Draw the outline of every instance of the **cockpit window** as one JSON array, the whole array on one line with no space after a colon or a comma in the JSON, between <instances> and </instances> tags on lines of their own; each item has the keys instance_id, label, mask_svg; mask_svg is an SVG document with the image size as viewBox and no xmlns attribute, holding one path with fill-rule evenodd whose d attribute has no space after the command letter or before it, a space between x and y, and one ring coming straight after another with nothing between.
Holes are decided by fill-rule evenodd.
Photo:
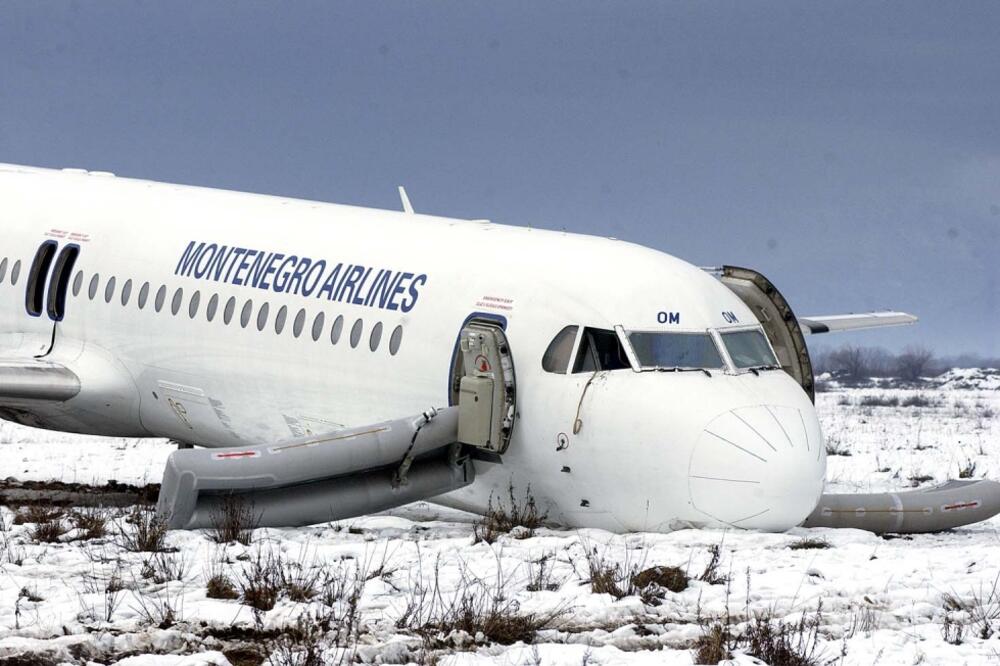
<instances>
[{"instance_id":1,"label":"cockpit window","mask_svg":"<svg viewBox=\"0 0 1000 666\"><path fill-rule=\"evenodd\" d=\"M720 332L723 342L733 362L737 369L766 368L775 368L779 365L763 333L757 329L726 332Z\"/></svg>"},{"instance_id":2,"label":"cockpit window","mask_svg":"<svg viewBox=\"0 0 1000 666\"><path fill-rule=\"evenodd\" d=\"M585 327L573 369L573 373L590 372L601 370L611 370L626 369L631 367L624 349L615 331Z\"/></svg>"},{"instance_id":3,"label":"cockpit window","mask_svg":"<svg viewBox=\"0 0 1000 666\"><path fill-rule=\"evenodd\" d=\"M707 333L676 333L632 331L628 333L628 339L642 368L672 369L723 369L725 365L711 335Z\"/></svg>"},{"instance_id":4,"label":"cockpit window","mask_svg":"<svg viewBox=\"0 0 1000 666\"><path fill-rule=\"evenodd\" d=\"M578 326L566 326L557 334L549 345L542 358L542 367L546 372L562 374L566 375L578 331Z\"/></svg>"}]
</instances>

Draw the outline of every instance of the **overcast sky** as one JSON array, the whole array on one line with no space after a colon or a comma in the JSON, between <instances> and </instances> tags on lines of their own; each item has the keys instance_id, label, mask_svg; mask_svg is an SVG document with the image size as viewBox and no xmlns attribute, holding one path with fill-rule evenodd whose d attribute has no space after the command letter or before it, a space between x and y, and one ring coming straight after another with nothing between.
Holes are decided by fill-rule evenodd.
<instances>
[{"instance_id":1,"label":"overcast sky","mask_svg":"<svg viewBox=\"0 0 1000 666\"><path fill-rule=\"evenodd\" d=\"M1000 3L490 2L13 2L0 3L0 161L109 170L123 175L398 209L396 185L404 184L419 212L622 237L669 252L699 265L737 264L756 268L773 280L800 315L898 308L920 315L917 327L828 338L827 343L930 346L940 352L1000 353Z\"/></svg>"}]
</instances>

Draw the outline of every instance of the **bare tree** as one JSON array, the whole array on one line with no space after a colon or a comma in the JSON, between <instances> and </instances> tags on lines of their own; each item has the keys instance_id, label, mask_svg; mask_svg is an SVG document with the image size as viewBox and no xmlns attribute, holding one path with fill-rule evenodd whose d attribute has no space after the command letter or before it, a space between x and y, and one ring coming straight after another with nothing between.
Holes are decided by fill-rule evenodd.
<instances>
[{"instance_id":1,"label":"bare tree","mask_svg":"<svg viewBox=\"0 0 1000 666\"><path fill-rule=\"evenodd\" d=\"M841 375L846 379L853 381L860 381L870 376L868 361L868 355L865 349L855 346L846 345L830 353L827 360L831 370Z\"/></svg>"},{"instance_id":2,"label":"bare tree","mask_svg":"<svg viewBox=\"0 0 1000 666\"><path fill-rule=\"evenodd\" d=\"M903 352L896 357L896 373L899 378L908 381L915 381L930 374L934 360L934 354L929 350L922 347L911 346L906 348Z\"/></svg>"}]
</instances>

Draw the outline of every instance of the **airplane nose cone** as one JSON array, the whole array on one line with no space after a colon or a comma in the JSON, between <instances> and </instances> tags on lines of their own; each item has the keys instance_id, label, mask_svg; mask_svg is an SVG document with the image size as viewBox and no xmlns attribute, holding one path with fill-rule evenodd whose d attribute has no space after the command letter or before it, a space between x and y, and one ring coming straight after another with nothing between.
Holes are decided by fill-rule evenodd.
<instances>
[{"instance_id":1,"label":"airplane nose cone","mask_svg":"<svg viewBox=\"0 0 1000 666\"><path fill-rule=\"evenodd\" d=\"M759 405L734 409L715 417L700 434L691 456L688 481L691 501L695 509L712 520L742 528L772 531L784 531L801 523L816 506L823 489L826 459L819 424L814 411L784 406Z\"/></svg>"}]
</instances>

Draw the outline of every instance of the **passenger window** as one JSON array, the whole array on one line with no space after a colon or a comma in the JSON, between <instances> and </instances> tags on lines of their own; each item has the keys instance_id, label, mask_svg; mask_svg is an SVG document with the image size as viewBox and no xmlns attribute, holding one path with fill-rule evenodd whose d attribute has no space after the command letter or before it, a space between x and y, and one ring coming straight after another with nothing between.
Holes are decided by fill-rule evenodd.
<instances>
[{"instance_id":1,"label":"passenger window","mask_svg":"<svg viewBox=\"0 0 1000 666\"><path fill-rule=\"evenodd\" d=\"M90 282L88 289L88 296L90 300L94 300L96 296L99 284L99 274L95 273Z\"/></svg>"},{"instance_id":2,"label":"passenger window","mask_svg":"<svg viewBox=\"0 0 1000 666\"><path fill-rule=\"evenodd\" d=\"M132 280L128 279L124 285L121 294L121 304L123 307L126 306L130 298L132 289Z\"/></svg>"},{"instance_id":3,"label":"passenger window","mask_svg":"<svg viewBox=\"0 0 1000 666\"><path fill-rule=\"evenodd\" d=\"M172 301L171 305L171 309L172 315L177 315L183 303L183 288L178 288L175 292Z\"/></svg>"},{"instance_id":4,"label":"passenger window","mask_svg":"<svg viewBox=\"0 0 1000 666\"><path fill-rule=\"evenodd\" d=\"M295 318L293 325L293 334L295 338L299 338L301 334L305 325L306 313L305 309L300 309Z\"/></svg>"},{"instance_id":5,"label":"passenger window","mask_svg":"<svg viewBox=\"0 0 1000 666\"><path fill-rule=\"evenodd\" d=\"M0 283L1 285L6 275L7 268L8 264L8 258L4 257L0 262Z\"/></svg>"},{"instance_id":6,"label":"passenger window","mask_svg":"<svg viewBox=\"0 0 1000 666\"><path fill-rule=\"evenodd\" d=\"M21 261L17 260L13 265L11 272L11 285L15 286L18 282L21 265Z\"/></svg>"},{"instance_id":7,"label":"passenger window","mask_svg":"<svg viewBox=\"0 0 1000 666\"><path fill-rule=\"evenodd\" d=\"M78 297L82 287L84 276L83 271L78 271L74 279L72 290L73 297ZM0 281L2 281L2 274L0 274Z\"/></svg>"},{"instance_id":8,"label":"passenger window","mask_svg":"<svg viewBox=\"0 0 1000 666\"><path fill-rule=\"evenodd\" d=\"M243 307L240 320L240 324L242 328L246 328L250 321L252 313L252 309L253 305L252 300L248 299Z\"/></svg>"},{"instance_id":9,"label":"passenger window","mask_svg":"<svg viewBox=\"0 0 1000 666\"><path fill-rule=\"evenodd\" d=\"M369 347L372 352L376 351L380 343L383 327L382 322L377 322L374 326L371 332L369 342Z\"/></svg>"},{"instance_id":10,"label":"passenger window","mask_svg":"<svg viewBox=\"0 0 1000 666\"><path fill-rule=\"evenodd\" d=\"M217 312L219 300L218 294L213 294L208 303L206 310L206 318L208 322L212 322Z\"/></svg>"},{"instance_id":11,"label":"passenger window","mask_svg":"<svg viewBox=\"0 0 1000 666\"><path fill-rule=\"evenodd\" d=\"M144 308L147 302L150 286L148 282L144 282L144 283L140 289L137 301L138 308L141 310Z\"/></svg>"},{"instance_id":12,"label":"passenger window","mask_svg":"<svg viewBox=\"0 0 1000 666\"><path fill-rule=\"evenodd\" d=\"M565 326L552 340L542 357L542 368L547 372L561 374L567 373L578 331L578 326Z\"/></svg>"},{"instance_id":13,"label":"passenger window","mask_svg":"<svg viewBox=\"0 0 1000 666\"><path fill-rule=\"evenodd\" d=\"M236 299L235 297L230 297L225 307L223 317L223 321L225 325L229 325L232 320L235 313Z\"/></svg>"},{"instance_id":14,"label":"passenger window","mask_svg":"<svg viewBox=\"0 0 1000 666\"><path fill-rule=\"evenodd\" d=\"M188 310L189 316L192 320L195 318L199 309L200 303L200 291L196 290L193 294L190 301Z\"/></svg>"},{"instance_id":15,"label":"passenger window","mask_svg":"<svg viewBox=\"0 0 1000 666\"><path fill-rule=\"evenodd\" d=\"M166 294L166 285L162 285L158 290L154 300L154 308L157 313L161 312L165 302Z\"/></svg>"},{"instance_id":16,"label":"passenger window","mask_svg":"<svg viewBox=\"0 0 1000 666\"><path fill-rule=\"evenodd\" d=\"M75 245L67 245L60 253L56 260L48 292L47 305L47 310L50 318L56 321L61 321L65 314L65 306L70 276L73 270L79 251L79 247ZM82 273L78 277L82 282Z\"/></svg>"},{"instance_id":17,"label":"passenger window","mask_svg":"<svg viewBox=\"0 0 1000 666\"><path fill-rule=\"evenodd\" d=\"M352 348L356 348L360 341L363 330L363 320L358 318L352 328L350 335L350 344Z\"/></svg>"},{"instance_id":18,"label":"passenger window","mask_svg":"<svg viewBox=\"0 0 1000 666\"><path fill-rule=\"evenodd\" d=\"M573 369L573 373L590 372L601 370L614 370L630 368L627 357L615 331L585 327Z\"/></svg>"},{"instance_id":19,"label":"passenger window","mask_svg":"<svg viewBox=\"0 0 1000 666\"><path fill-rule=\"evenodd\" d=\"M390 338L389 345L389 349L390 355L395 356L399 350L403 331L402 325L397 325Z\"/></svg>"},{"instance_id":20,"label":"passenger window","mask_svg":"<svg viewBox=\"0 0 1000 666\"><path fill-rule=\"evenodd\" d=\"M258 313L257 320L257 327L258 331L263 331L267 323L268 318L269 314L269 305L265 302L261 307Z\"/></svg>"},{"instance_id":21,"label":"passenger window","mask_svg":"<svg viewBox=\"0 0 1000 666\"><path fill-rule=\"evenodd\" d=\"M287 315L287 306L282 305L276 316L275 323L275 333L279 335L281 334L283 330L286 323Z\"/></svg>"},{"instance_id":22,"label":"passenger window","mask_svg":"<svg viewBox=\"0 0 1000 666\"><path fill-rule=\"evenodd\" d=\"M343 327L344 319L342 315L338 315L333 324L331 331L331 344L336 345L339 341L342 331Z\"/></svg>"},{"instance_id":23,"label":"passenger window","mask_svg":"<svg viewBox=\"0 0 1000 666\"><path fill-rule=\"evenodd\" d=\"M317 342L321 336L325 321L325 314L321 312L315 317L312 327L312 339Z\"/></svg>"},{"instance_id":24,"label":"passenger window","mask_svg":"<svg viewBox=\"0 0 1000 666\"><path fill-rule=\"evenodd\" d=\"M113 275L106 285L104 296L106 303L110 303L113 297L116 284L116 279Z\"/></svg>"},{"instance_id":25,"label":"passenger window","mask_svg":"<svg viewBox=\"0 0 1000 666\"><path fill-rule=\"evenodd\" d=\"M44 304L45 285L57 247L56 241L46 241L39 246L34 257L29 273L26 291L26 308L29 314L36 316L41 315Z\"/></svg>"}]
</instances>

